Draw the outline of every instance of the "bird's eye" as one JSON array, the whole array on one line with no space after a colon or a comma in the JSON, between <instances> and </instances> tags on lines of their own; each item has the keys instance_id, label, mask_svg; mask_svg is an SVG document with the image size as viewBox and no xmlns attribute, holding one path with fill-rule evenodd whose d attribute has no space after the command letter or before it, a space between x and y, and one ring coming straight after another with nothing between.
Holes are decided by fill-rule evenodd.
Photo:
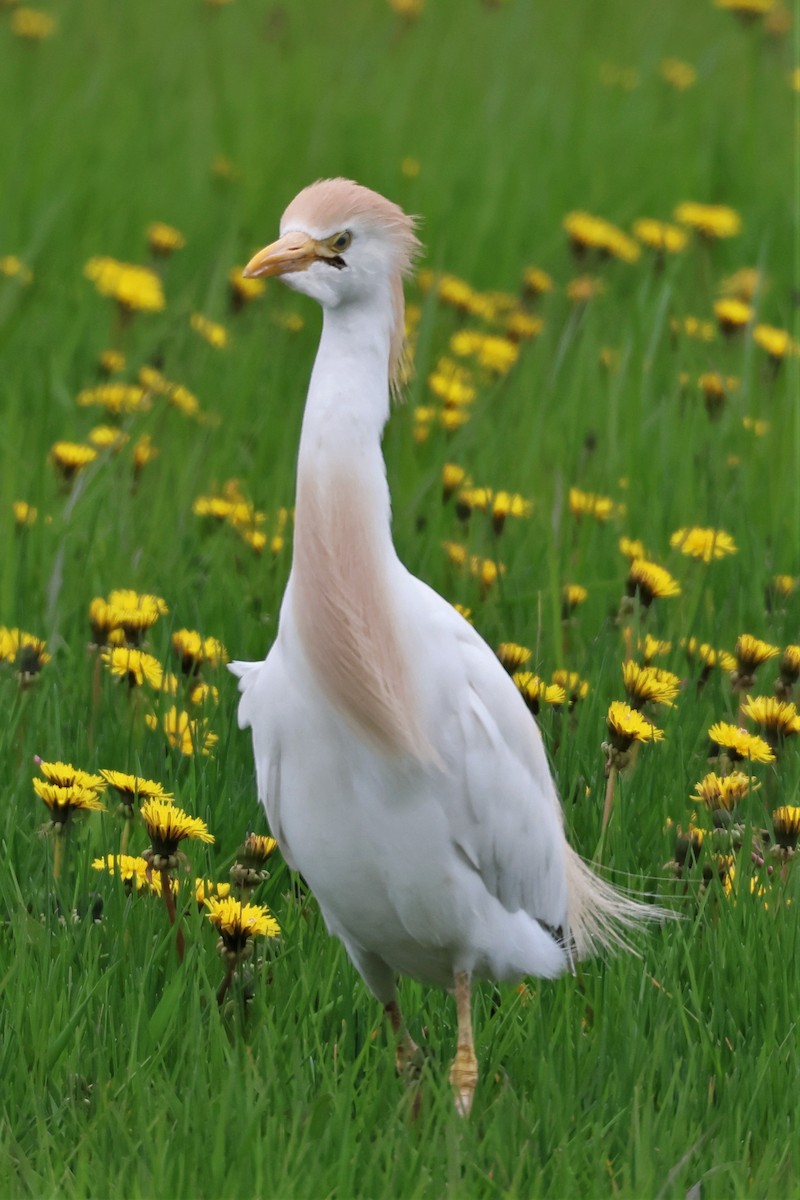
<instances>
[{"instance_id":1,"label":"bird's eye","mask_svg":"<svg viewBox=\"0 0 800 1200\"><path fill-rule=\"evenodd\" d=\"M353 237L349 231L342 231L334 236L330 241L331 248L339 254L348 248Z\"/></svg>"}]
</instances>

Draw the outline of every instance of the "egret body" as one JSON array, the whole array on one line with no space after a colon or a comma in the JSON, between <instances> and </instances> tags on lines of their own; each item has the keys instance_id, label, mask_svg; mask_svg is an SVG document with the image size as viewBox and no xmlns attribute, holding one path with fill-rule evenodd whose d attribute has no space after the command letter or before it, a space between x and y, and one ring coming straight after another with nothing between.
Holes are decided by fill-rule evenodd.
<instances>
[{"instance_id":1,"label":"egret body","mask_svg":"<svg viewBox=\"0 0 800 1200\"><path fill-rule=\"evenodd\" d=\"M399 973L455 991L459 1042L451 1074L459 1112L469 1112L477 1080L470 1007L471 980L557 976L593 950L624 942L624 932L655 913L614 890L589 870L566 842L561 808L536 723L492 650L453 607L400 563L391 538L390 501L381 444L403 340L403 280L418 248L412 219L387 199L348 180L320 180L299 193L283 215L279 238L249 262L246 275L276 275L323 306L323 330L307 396L298 458L293 557L275 641L264 662L231 664L240 679L239 724L252 730L259 794L284 857L309 882L331 933L339 937L367 985L384 1006L397 1036L398 1064L416 1049L402 1024L394 987Z\"/></svg>"}]
</instances>

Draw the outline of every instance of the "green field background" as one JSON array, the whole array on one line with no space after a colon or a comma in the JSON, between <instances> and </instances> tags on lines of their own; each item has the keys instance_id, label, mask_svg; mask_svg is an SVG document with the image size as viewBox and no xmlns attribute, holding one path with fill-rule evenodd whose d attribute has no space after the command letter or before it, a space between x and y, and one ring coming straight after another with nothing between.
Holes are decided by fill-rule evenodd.
<instances>
[{"instance_id":1,"label":"green field background","mask_svg":"<svg viewBox=\"0 0 800 1200\"><path fill-rule=\"evenodd\" d=\"M701 888L702 864L678 884L668 870L676 823L689 824L694 784L709 770L707 730L714 720L736 721L739 698L719 671L701 692L679 641L690 636L730 650L743 632L781 647L800 641L800 587L778 602L769 585L775 573L800 578L800 416L797 356L774 366L749 334L703 341L672 331L688 315L710 322L721 281L744 266L764 273L756 320L797 333L798 93L791 88L798 24L778 35L701 0L548 3L430 0L417 20L404 20L382 1L49 2L56 29L38 45L13 35L11 6L0 9L0 256L17 255L33 278L0 275L0 624L45 637L52 659L29 688L0 663L0 762L0 1195L12 1197L778 1197L798 1197L798 871L752 876L745 847L777 804L798 804L798 746L756 773L735 889ZM417 440L415 409L432 403L426 379L458 328L485 328L410 282L406 296L419 310L415 371L384 438L398 552L410 569L471 612L486 640L525 643L541 676L567 666L590 683L571 720L549 709L540 718L574 846L592 858L600 836L606 707L622 694L623 634L615 619L628 568L617 539L636 536L680 582L682 594L636 614L635 627L673 642L663 663L686 681L675 707L657 714L665 735L621 779L603 858L613 879L659 895L686 917L642 938L639 955L586 963L578 979L476 990L475 1013L481 1080L469 1123L454 1114L446 1076L456 1039L451 998L404 981L400 999L428 1060L415 1120L378 1009L303 889L276 858L259 894L283 928L216 1008L223 968L209 921L187 900L182 966L161 905L90 869L93 856L117 851L121 827L112 813L90 817L71 840L64 875L53 883L53 839L39 833L47 811L32 793L33 755L157 778L217 836L213 846L188 845L191 873L224 880L246 831L268 832L256 795L249 736L236 728L236 681L218 672L219 705L205 713L220 739L212 756L183 756L143 723L151 701L96 669L87 616L90 599L122 586L163 596L170 610L151 631L149 650L168 664L171 633L184 625L220 639L234 658L261 658L273 640L292 547L258 556L229 528L208 529L191 505L233 479L273 526L280 507L292 507L295 448L321 319L316 306L271 281L263 298L232 313L227 273L276 236L281 212L302 185L329 174L353 177L420 215L425 267L454 273L479 290L518 293L525 266L539 265L556 283L538 307L545 327L505 376L481 376L468 424ZM149 363L191 390L210 419L198 423L162 403L122 421L131 436L149 433L160 453L133 489L129 456L102 454L65 494L47 457L57 439L83 441L102 414L75 405L80 389L98 385L98 355L113 346L126 353L125 381ZM731 205L743 219L737 238L691 243L668 261L575 263L561 221L582 208L629 229L639 216L666 218L686 199ZM180 229L187 246L159 265L167 307L125 322L83 274L93 255L149 263L146 226L159 219ZM443 464L458 462L476 483L521 493L535 508L496 537L480 512L463 524L440 496ZM727 530L739 552L711 565L684 558L668 544L675 529L697 525ZM507 573L489 593L446 561L443 540L504 563ZM566 502L571 486L611 496L627 510L609 523L574 519ZM710 370L738 380L718 420L709 420L697 379ZM567 299L568 281L590 270L606 290L582 309ZM665 57L692 63L697 82L680 92L660 76ZM228 329L227 348L212 348L189 325L198 312ZM568 625L561 620L561 587L581 583L589 594ZM18 529L11 506L20 499L38 508L36 524ZM760 667L754 692L771 694L777 668ZM743 417L768 423L758 436Z\"/></svg>"}]
</instances>

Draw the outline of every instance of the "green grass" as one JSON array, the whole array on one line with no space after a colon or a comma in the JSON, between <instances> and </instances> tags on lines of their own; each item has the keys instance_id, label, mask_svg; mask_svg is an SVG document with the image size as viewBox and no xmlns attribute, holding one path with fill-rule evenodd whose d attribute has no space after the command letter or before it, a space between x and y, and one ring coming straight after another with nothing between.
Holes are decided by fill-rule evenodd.
<instances>
[{"instance_id":1,"label":"green grass","mask_svg":"<svg viewBox=\"0 0 800 1200\"><path fill-rule=\"evenodd\" d=\"M741 266L760 266L768 280L758 319L791 329L797 239L790 45L701 2L542 5L431 1L419 22L406 27L378 0L229 5L106 5L93 1L54 10L58 32L42 45L24 44L0 21L0 255L16 253L35 274L29 286L0 276L3 471L0 475L0 622L46 637L54 658L26 691L8 668L0 670L5 787L0 822L0 1192L11 1197L684 1197L798 1196L797 874L753 897L744 853L738 898L676 886L662 870L674 847L666 820L688 823L692 785L708 770L706 731L714 719L736 720L738 698L718 673L701 694L677 642L690 634L729 649L745 630L780 646L799 640L800 591L770 607L764 593L775 571L800 576L800 419L797 358L773 375L752 339L673 339L669 320L691 314L708 319L720 280ZM245 831L266 829L256 798L249 738L235 727L236 683L222 671L213 757L183 758L143 724L147 701L94 674L87 619L89 600L122 585L159 593L171 609L151 633L151 650L167 662L171 630L187 625L220 638L235 657L261 657L272 640L290 554L255 556L230 529L205 532L191 502L233 477L269 517L292 501L294 453L320 318L314 306L272 283L263 301L230 315L226 272L274 236L282 208L305 182L327 174L349 174L422 214L428 265L457 273L479 288L517 290L523 266L537 262L559 285L541 306L546 328L505 379L481 382L471 421L455 435L413 440L414 405L430 402L425 380L455 329L476 324L408 288L422 309L415 376L385 435L398 549L406 563L450 599L469 605L484 636L534 646L536 670L571 666L592 688L571 722L545 712L541 721L576 847L590 857L599 843L606 705L621 694L622 634L614 619L626 573L617 537L635 535L681 580L682 596L656 603L645 627L675 643L666 664L689 680L674 710L658 715L667 740L644 750L620 787L603 859L615 878L674 897L687 919L651 933L637 956L585 964L579 979L477 991L475 1010L481 1080L471 1121L456 1118L446 1080L455 1041L453 1002L406 980L400 998L427 1056L421 1113L413 1122L376 1004L281 864L260 892L284 931L219 1011L214 996L224 972L210 923L187 904L182 967L160 902L126 897L90 860L119 847L115 816L93 816L72 839L62 880L52 882L52 838L38 836L45 809L32 793L33 755L160 778L217 835L214 847L189 846L192 873L224 880ZM163 265L166 311L137 317L121 334L128 380L147 362L193 390L217 423L192 423L162 403L124 423L134 436L149 431L161 453L133 491L127 454L100 457L65 497L46 458L56 438L83 439L101 414L75 406L76 393L97 381L97 355L121 336L113 309L82 275L93 254L146 262L145 227L156 218L178 226L188 245ZM667 218L682 199L729 203L743 215L739 238L693 247L656 272L647 258L599 267L607 289L578 319L563 290L577 272L560 225L567 210L585 207L627 228L640 214ZM459 461L476 482L518 491L536 501L532 519L509 523L498 543L477 513L465 532L439 493L442 463ZM669 534L688 524L721 526L736 537L738 555L705 568L669 550ZM776 803L797 803L800 763L791 744L748 804L748 829L761 827ZM466 538L475 553L500 555L508 572L487 597L446 563L439 542ZM628 505L624 520L576 525L565 505L570 485L609 494ZM719 421L709 422L695 380L708 369L741 379ZM227 324L231 345L217 352L188 328L193 310ZM696 65L696 87L677 94L657 74L667 55ZM581 582L590 594L568 629L559 620L562 583ZM39 508L36 525L15 531L11 503L23 498ZM635 89L601 84L607 64L639 72ZM224 153L240 172L233 182L212 178L210 164ZM743 415L770 422L763 438L742 427ZM776 671L767 663L754 690L770 693ZM616 371L598 365L603 347L620 352ZM399 164L411 154L422 169L410 180ZM280 326L289 313L304 317L299 333ZM97 896L104 902L99 924L86 917Z\"/></svg>"}]
</instances>

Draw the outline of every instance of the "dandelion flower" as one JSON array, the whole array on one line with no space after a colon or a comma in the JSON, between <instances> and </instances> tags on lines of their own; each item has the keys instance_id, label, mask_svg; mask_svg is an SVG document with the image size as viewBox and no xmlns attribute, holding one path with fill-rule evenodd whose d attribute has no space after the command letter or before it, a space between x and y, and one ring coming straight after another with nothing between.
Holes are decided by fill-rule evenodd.
<instances>
[{"instance_id":1,"label":"dandelion flower","mask_svg":"<svg viewBox=\"0 0 800 1200\"><path fill-rule=\"evenodd\" d=\"M638 596L643 607L647 609L655 598L668 598L681 594L681 587L666 569L655 563L642 559L636 559L631 562L626 584L626 595L631 598Z\"/></svg>"},{"instance_id":2,"label":"dandelion flower","mask_svg":"<svg viewBox=\"0 0 800 1200\"><path fill-rule=\"evenodd\" d=\"M187 839L193 839L212 844L216 840L209 832L206 824L202 819L190 816L172 802L161 799L149 799L141 806L140 813L150 839L152 855L158 858L168 859L174 856L181 842Z\"/></svg>"},{"instance_id":3,"label":"dandelion flower","mask_svg":"<svg viewBox=\"0 0 800 1200\"><path fill-rule=\"evenodd\" d=\"M163 669L159 661L153 656L135 648L127 647L114 647L103 652L102 659L111 674L125 679L131 687L141 686L145 683L157 690L161 688L163 676Z\"/></svg>"},{"instance_id":4,"label":"dandelion flower","mask_svg":"<svg viewBox=\"0 0 800 1200\"><path fill-rule=\"evenodd\" d=\"M18 529L26 528L35 524L38 517L38 511L36 507L23 500L17 500L12 503L12 510L15 524Z\"/></svg>"},{"instance_id":5,"label":"dandelion flower","mask_svg":"<svg viewBox=\"0 0 800 1200\"><path fill-rule=\"evenodd\" d=\"M791 336L787 330L764 324L757 324L753 330L753 339L759 347L766 352L775 365L779 365L787 356L800 354L800 346Z\"/></svg>"},{"instance_id":6,"label":"dandelion flower","mask_svg":"<svg viewBox=\"0 0 800 1200\"><path fill-rule=\"evenodd\" d=\"M731 335L741 332L751 321L753 317L753 308L745 302L735 298L725 298L714 302L714 313L721 331L727 335Z\"/></svg>"},{"instance_id":7,"label":"dandelion flower","mask_svg":"<svg viewBox=\"0 0 800 1200\"><path fill-rule=\"evenodd\" d=\"M535 298L551 292L554 286L552 278L541 268L534 266L528 266L523 273L523 291L526 297Z\"/></svg>"},{"instance_id":8,"label":"dandelion flower","mask_svg":"<svg viewBox=\"0 0 800 1200\"><path fill-rule=\"evenodd\" d=\"M505 491L500 491L494 494L491 503L492 522L495 534L499 535L503 530L506 519L510 516L516 518L528 518L533 510L533 502L518 494Z\"/></svg>"},{"instance_id":9,"label":"dandelion flower","mask_svg":"<svg viewBox=\"0 0 800 1200\"><path fill-rule=\"evenodd\" d=\"M542 702L556 706L564 705L566 699L566 694L564 688L556 684L548 684L537 675L528 671L513 673L512 678L530 711L536 716L539 712Z\"/></svg>"},{"instance_id":10,"label":"dandelion flower","mask_svg":"<svg viewBox=\"0 0 800 1200\"><path fill-rule=\"evenodd\" d=\"M791 644L785 648L779 667L779 678L776 684L776 693L781 696L788 696L800 677L800 645Z\"/></svg>"},{"instance_id":11,"label":"dandelion flower","mask_svg":"<svg viewBox=\"0 0 800 1200\"><path fill-rule=\"evenodd\" d=\"M688 201L679 205L674 212L675 219L679 224L688 226L709 240L726 238L738 235L741 230L741 219L738 213L730 207L719 205L711 205Z\"/></svg>"},{"instance_id":12,"label":"dandelion flower","mask_svg":"<svg viewBox=\"0 0 800 1200\"><path fill-rule=\"evenodd\" d=\"M244 903L237 899L230 897L220 899L212 896L205 900L209 919L219 932L220 936L219 948L221 953L232 962L237 962L250 953L252 948L252 939L259 936L273 938L280 936L280 928L278 923L266 907Z\"/></svg>"},{"instance_id":13,"label":"dandelion flower","mask_svg":"<svg viewBox=\"0 0 800 1200\"><path fill-rule=\"evenodd\" d=\"M190 318L191 328L196 332L211 346L216 349L225 349L228 344L228 331L222 325L212 321L200 313L193 313Z\"/></svg>"},{"instance_id":14,"label":"dandelion flower","mask_svg":"<svg viewBox=\"0 0 800 1200\"><path fill-rule=\"evenodd\" d=\"M111 875L119 878L125 883L127 892L147 890L157 894L161 894L161 879L159 874L152 873L150 865L144 857L124 854L108 854L92 861L92 868L98 871L104 871Z\"/></svg>"},{"instance_id":15,"label":"dandelion flower","mask_svg":"<svg viewBox=\"0 0 800 1200\"><path fill-rule=\"evenodd\" d=\"M166 791L161 783L135 775L109 769L101 769L100 774L101 781L103 786L109 785L119 796L123 804L129 807L133 806L137 800L141 802L154 799L171 803L175 797Z\"/></svg>"},{"instance_id":16,"label":"dandelion flower","mask_svg":"<svg viewBox=\"0 0 800 1200\"><path fill-rule=\"evenodd\" d=\"M589 492L584 492L576 487L570 487L568 500L570 511L574 516L579 517L586 515L591 516L600 522L605 522L613 517L624 513L624 506L618 505L610 497Z\"/></svg>"},{"instance_id":17,"label":"dandelion flower","mask_svg":"<svg viewBox=\"0 0 800 1200\"><path fill-rule=\"evenodd\" d=\"M589 683L582 679L578 673L564 669L557 669L552 672L551 679L552 683L564 689L568 702L571 709L579 700L585 699L589 691Z\"/></svg>"},{"instance_id":18,"label":"dandelion flower","mask_svg":"<svg viewBox=\"0 0 800 1200\"><path fill-rule=\"evenodd\" d=\"M634 539L624 536L619 539L618 546L620 553L631 561L648 558L648 554L643 542L639 539Z\"/></svg>"},{"instance_id":19,"label":"dandelion flower","mask_svg":"<svg viewBox=\"0 0 800 1200\"><path fill-rule=\"evenodd\" d=\"M50 810L51 828L64 827L74 812L85 811L105 811L105 807L95 791L79 784L61 786L36 777L32 781L34 791Z\"/></svg>"},{"instance_id":20,"label":"dandelion flower","mask_svg":"<svg viewBox=\"0 0 800 1200\"><path fill-rule=\"evenodd\" d=\"M457 464L453 463L445 463L442 469L442 494L443 502L447 502L453 494L460 488L468 485L467 473L464 468Z\"/></svg>"},{"instance_id":21,"label":"dandelion flower","mask_svg":"<svg viewBox=\"0 0 800 1200\"><path fill-rule=\"evenodd\" d=\"M732 761L741 761L746 759L751 761L767 763L773 762L775 758L773 751L765 740L729 723L717 722L709 729L708 734L711 743L720 750L724 750Z\"/></svg>"},{"instance_id":22,"label":"dandelion flower","mask_svg":"<svg viewBox=\"0 0 800 1200\"><path fill-rule=\"evenodd\" d=\"M114 299L124 313L131 314L137 311L150 312L162 311L166 306L160 278L154 271L149 268L117 261L108 257L97 257L90 260L84 269L85 276L92 281L100 294Z\"/></svg>"},{"instance_id":23,"label":"dandelion flower","mask_svg":"<svg viewBox=\"0 0 800 1200\"><path fill-rule=\"evenodd\" d=\"M504 668L512 675L531 658L532 652L528 647L512 642L504 642L497 646L496 654Z\"/></svg>"},{"instance_id":24,"label":"dandelion flower","mask_svg":"<svg viewBox=\"0 0 800 1200\"><path fill-rule=\"evenodd\" d=\"M20 6L12 12L10 20L10 27L15 36L34 42L41 41L52 36L56 27L55 19L48 14L32 8Z\"/></svg>"},{"instance_id":25,"label":"dandelion flower","mask_svg":"<svg viewBox=\"0 0 800 1200\"><path fill-rule=\"evenodd\" d=\"M266 292L266 280L259 278L245 277L242 272L242 268L237 266L231 269L228 275L228 280L232 306L235 311L261 297Z\"/></svg>"},{"instance_id":26,"label":"dandelion flower","mask_svg":"<svg viewBox=\"0 0 800 1200\"><path fill-rule=\"evenodd\" d=\"M218 735L207 729L208 721L204 719L194 719L185 711L180 711L173 705L163 716L161 725L170 745L187 757L197 753L208 756L218 741ZM149 728L156 730L159 726L159 719L153 714L147 714L145 720Z\"/></svg>"},{"instance_id":27,"label":"dandelion flower","mask_svg":"<svg viewBox=\"0 0 800 1200\"><path fill-rule=\"evenodd\" d=\"M51 655L47 652L45 641L21 629L0 626L0 662L5 661L13 665L19 677L23 682L27 682L40 673L44 666L51 661Z\"/></svg>"},{"instance_id":28,"label":"dandelion flower","mask_svg":"<svg viewBox=\"0 0 800 1200\"><path fill-rule=\"evenodd\" d=\"M596 250L603 256L611 256L630 263L634 262L638 259L640 252L639 246L620 229L604 219L582 211L568 213L562 224L569 238L572 249L580 257L588 251Z\"/></svg>"},{"instance_id":29,"label":"dandelion flower","mask_svg":"<svg viewBox=\"0 0 800 1200\"><path fill-rule=\"evenodd\" d=\"M97 451L94 447L84 444L67 441L58 441L51 446L49 453L49 459L60 477L66 483L71 483L78 473L90 465L97 457Z\"/></svg>"},{"instance_id":30,"label":"dandelion flower","mask_svg":"<svg viewBox=\"0 0 800 1200\"><path fill-rule=\"evenodd\" d=\"M708 563L713 560L722 558L737 552L737 547L732 537L724 531L707 528L694 527L677 529L670 537L670 547L679 549L685 556L696 558Z\"/></svg>"},{"instance_id":31,"label":"dandelion flower","mask_svg":"<svg viewBox=\"0 0 800 1200\"><path fill-rule=\"evenodd\" d=\"M226 881L218 882L198 876L195 880L195 898L198 905L202 907L208 899L213 897L219 900L227 898L230 894L231 890L231 884Z\"/></svg>"},{"instance_id":32,"label":"dandelion flower","mask_svg":"<svg viewBox=\"0 0 800 1200\"><path fill-rule=\"evenodd\" d=\"M687 245L687 235L685 231L677 226L651 218L640 218L633 225L633 236L644 245L656 251L659 255L680 253Z\"/></svg>"},{"instance_id":33,"label":"dandelion flower","mask_svg":"<svg viewBox=\"0 0 800 1200\"><path fill-rule=\"evenodd\" d=\"M98 366L100 371L107 376L120 372L125 368L126 362L125 356L122 352L115 349L108 349L100 353L98 360Z\"/></svg>"},{"instance_id":34,"label":"dandelion flower","mask_svg":"<svg viewBox=\"0 0 800 1200\"><path fill-rule=\"evenodd\" d=\"M742 714L763 730L770 744L774 746L787 737L800 734L800 719L795 704L774 697L762 696L752 697L748 696L741 708Z\"/></svg>"},{"instance_id":35,"label":"dandelion flower","mask_svg":"<svg viewBox=\"0 0 800 1200\"><path fill-rule=\"evenodd\" d=\"M690 64L674 58L666 58L661 62L660 69L661 78L677 91L683 91L695 85L697 75L696 69Z\"/></svg>"},{"instance_id":36,"label":"dandelion flower","mask_svg":"<svg viewBox=\"0 0 800 1200\"><path fill-rule=\"evenodd\" d=\"M578 305L586 304L594 298L603 294L606 290L603 280L589 275L580 275L569 281L566 287L566 294L571 303Z\"/></svg>"},{"instance_id":37,"label":"dandelion flower","mask_svg":"<svg viewBox=\"0 0 800 1200\"><path fill-rule=\"evenodd\" d=\"M780 654L780 648L748 634L742 634L738 639L733 653L736 659L736 671L732 680L734 688L741 690L752 686L754 675L757 668L764 663Z\"/></svg>"},{"instance_id":38,"label":"dandelion flower","mask_svg":"<svg viewBox=\"0 0 800 1200\"><path fill-rule=\"evenodd\" d=\"M729 775L720 776L713 772L709 773L696 784L692 799L703 803L712 811L720 810L731 811L753 791L757 790L760 786L755 777L747 775L739 771L732 771Z\"/></svg>"},{"instance_id":39,"label":"dandelion flower","mask_svg":"<svg viewBox=\"0 0 800 1200\"><path fill-rule=\"evenodd\" d=\"M138 384L129 384L121 382L111 382L92 388L85 388L78 393L77 402L80 407L101 407L114 416L120 416L149 411L151 404L149 393L144 387Z\"/></svg>"},{"instance_id":40,"label":"dandelion flower","mask_svg":"<svg viewBox=\"0 0 800 1200\"><path fill-rule=\"evenodd\" d=\"M660 640L647 633L642 641L639 642L637 648L643 659L646 665L650 665L654 658L663 656L669 654L672 648L672 643L668 641Z\"/></svg>"},{"instance_id":41,"label":"dandelion flower","mask_svg":"<svg viewBox=\"0 0 800 1200\"><path fill-rule=\"evenodd\" d=\"M609 707L606 720L609 737L613 748L623 754L628 751L634 742L662 741L664 736L662 731L635 709L620 701L612 701Z\"/></svg>"},{"instance_id":42,"label":"dandelion flower","mask_svg":"<svg viewBox=\"0 0 800 1200\"><path fill-rule=\"evenodd\" d=\"M794 851L800 838L800 806L787 805L776 808L772 814L773 828L778 845L784 849Z\"/></svg>"},{"instance_id":43,"label":"dandelion flower","mask_svg":"<svg viewBox=\"0 0 800 1200\"><path fill-rule=\"evenodd\" d=\"M69 763L58 761L49 762L36 757L35 760L42 775L47 782L63 788L76 787L94 791L101 790L107 786L102 774L94 774L75 767Z\"/></svg>"},{"instance_id":44,"label":"dandelion flower","mask_svg":"<svg viewBox=\"0 0 800 1200\"><path fill-rule=\"evenodd\" d=\"M147 227L147 239L151 252L158 257L168 257L176 251L185 247L186 239L180 231L173 227L162 222L154 222Z\"/></svg>"},{"instance_id":45,"label":"dandelion flower","mask_svg":"<svg viewBox=\"0 0 800 1200\"><path fill-rule=\"evenodd\" d=\"M650 666L641 666L631 660L622 665L623 685L632 706L638 709L648 702L662 704L671 708L680 688L680 678L671 672Z\"/></svg>"}]
</instances>

